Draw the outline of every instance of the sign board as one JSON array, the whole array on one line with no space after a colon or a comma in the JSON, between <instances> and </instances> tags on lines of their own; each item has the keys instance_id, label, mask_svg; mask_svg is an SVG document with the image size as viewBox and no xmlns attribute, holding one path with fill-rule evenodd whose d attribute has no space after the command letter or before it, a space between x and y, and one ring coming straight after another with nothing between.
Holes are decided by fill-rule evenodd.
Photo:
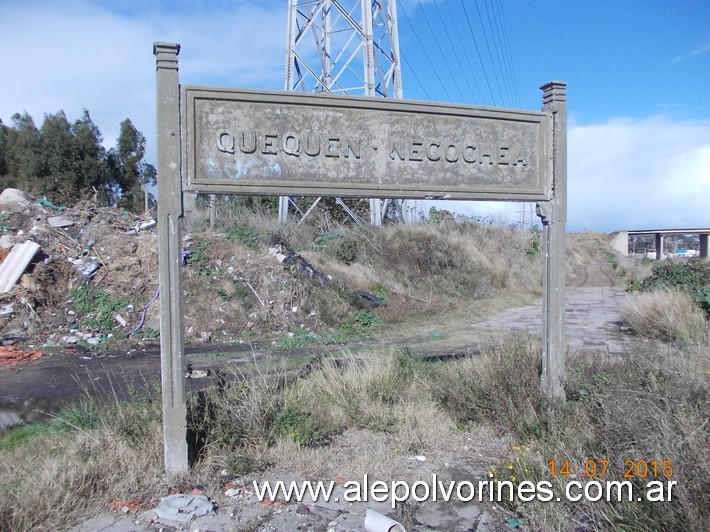
<instances>
[{"instance_id":1,"label":"sign board","mask_svg":"<svg viewBox=\"0 0 710 532\"><path fill-rule=\"evenodd\" d=\"M155 42L157 107L158 195L158 229L161 314L160 326L165 471L179 474L188 470L184 354L181 220L186 194L300 195L378 198L447 199L536 201L542 222L544 247L542 360L541 387L552 398L564 398L564 319L566 191L566 84L554 80L543 86L543 112L526 111L395 100L181 86L178 74L179 44Z\"/></svg>"},{"instance_id":2,"label":"sign board","mask_svg":"<svg viewBox=\"0 0 710 532\"><path fill-rule=\"evenodd\" d=\"M483 199L532 201L549 199L548 115L544 113L388 99L184 86L181 90L183 155L185 189L202 193L406 198L419 199Z\"/></svg>"}]
</instances>

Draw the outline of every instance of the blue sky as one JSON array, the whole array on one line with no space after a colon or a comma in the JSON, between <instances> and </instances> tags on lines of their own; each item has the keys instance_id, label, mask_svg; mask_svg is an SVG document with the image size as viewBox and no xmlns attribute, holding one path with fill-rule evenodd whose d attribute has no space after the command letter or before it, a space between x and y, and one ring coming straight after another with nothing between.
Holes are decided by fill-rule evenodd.
<instances>
[{"instance_id":1,"label":"blue sky","mask_svg":"<svg viewBox=\"0 0 710 532\"><path fill-rule=\"evenodd\" d=\"M503 104L528 109L541 108L540 85L554 78L568 82L569 124L569 229L611 231L623 228L710 226L710 1L464 0L468 19L461 0L401 0L399 18L405 97L481 105ZM27 110L40 126L44 114L64 110L72 121L87 107L109 146L114 144L120 122L128 116L148 138L148 158L154 160L155 103L153 41L180 42L180 74L182 83L282 89L286 38L286 0L235 1L67 1L57 2L0 0L0 118L8 124L13 113ZM477 214L514 217L515 206L485 204L468 208ZM505 23L504 39L496 40L486 17L486 8ZM486 48L486 38L493 55L498 45L511 69L504 72L498 61L494 67ZM457 54L450 47L458 32L463 38ZM471 30L479 47L480 61L470 36ZM480 94L466 88L481 86Z\"/></svg>"}]
</instances>

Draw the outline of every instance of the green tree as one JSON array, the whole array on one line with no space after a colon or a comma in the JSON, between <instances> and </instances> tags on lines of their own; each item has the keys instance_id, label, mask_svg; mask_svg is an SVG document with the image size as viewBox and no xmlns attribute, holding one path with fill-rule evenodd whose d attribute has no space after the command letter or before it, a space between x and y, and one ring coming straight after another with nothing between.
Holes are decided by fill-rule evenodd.
<instances>
[{"instance_id":1,"label":"green tree","mask_svg":"<svg viewBox=\"0 0 710 532\"><path fill-rule=\"evenodd\" d=\"M6 177L8 172L6 158L8 144L9 128L0 120L0 183L2 183L2 180Z\"/></svg>"},{"instance_id":2,"label":"green tree","mask_svg":"<svg viewBox=\"0 0 710 532\"><path fill-rule=\"evenodd\" d=\"M82 118L74 122L71 129L74 137L75 155L73 163L73 170L84 189L91 191L98 202L103 203L113 203L116 199L116 187L114 182L112 170L109 165L107 153L102 143L102 138L98 128L91 119L88 110L84 110Z\"/></svg>"},{"instance_id":3,"label":"green tree","mask_svg":"<svg viewBox=\"0 0 710 532\"><path fill-rule=\"evenodd\" d=\"M14 187L28 190L30 183L39 176L41 163L40 158L41 154L39 132L31 116L25 112L24 114L15 113L11 118L13 127L4 128L7 135L5 139L4 157L7 172L2 179L2 187Z\"/></svg>"},{"instance_id":4,"label":"green tree","mask_svg":"<svg viewBox=\"0 0 710 532\"><path fill-rule=\"evenodd\" d=\"M143 161L145 150L145 136L135 128L129 118L121 123L119 136L116 149L113 153L117 178L122 194L120 204L124 207L135 212L139 211L143 206L146 210L149 206L149 192L148 188L156 183L156 172L153 166Z\"/></svg>"},{"instance_id":5,"label":"green tree","mask_svg":"<svg viewBox=\"0 0 710 532\"><path fill-rule=\"evenodd\" d=\"M39 166L36 178L30 185L27 190L33 194L47 197L57 203L63 204L76 201L81 192L81 184L77 182L76 177L73 172L72 164L75 154L73 138L70 125L64 112L61 111L57 113L45 115L39 137L41 149L39 157Z\"/></svg>"}]
</instances>

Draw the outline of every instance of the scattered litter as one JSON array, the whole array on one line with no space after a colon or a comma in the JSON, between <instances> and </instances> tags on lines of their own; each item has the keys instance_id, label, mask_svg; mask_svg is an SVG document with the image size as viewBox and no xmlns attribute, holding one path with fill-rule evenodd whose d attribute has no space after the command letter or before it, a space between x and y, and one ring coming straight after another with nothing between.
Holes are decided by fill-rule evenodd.
<instances>
[{"instance_id":1,"label":"scattered litter","mask_svg":"<svg viewBox=\"0 0 710 532\"><path fill-rule=\"evenodd\" d=\"M386 516L368 508L366 511L366 515L364 523L364 529L368 532L406 532L406 530L402 524Z\"/></svg>"},{"instance_id":2,"label":"scattered litter","mask_svg":"<svg viewBox=\"0 0 710 532\"><path fill-rule=\"evenodd\" d=\"M137 498L137 499L126 500L126 501L119 499L113 499L109 504L110 508L111 508L122 513L136 513L139 511L147 508L147 504L145 500Z\"/></svg>"},{"instance_id":3,"label":"scattered litter","mask_svg":"<svg viewBox=\"0 0 710 532\"><path fill-rule=\"evenodd\" d=\"M91 259L86 260L82 259L78 259L68 258L68 261L75 265L76 271L86 278L91 279L96 273L100 267L100 265L97 260Z\"/></svg>"},{"instance_id":4,"label":"scattered litter","mask_svg":"<svg viewBox=\"0 0 710 532\"><path fill-rule=\"evenodd\" d=\"M366 308L374 309L379 307L384 306L385 302L380 298L368 292L361 290L355 290L352 294L357 303Z\"/></svg>"},{"instance_id":5,"label":"scattered litter","mask_svg":"<svg viewBox=\"0 0 710 532\"><path fill-rule=\"evenodd\" d=\"M74 222L62 216L47 217L47 222L51 227L56 228L60 228L69 227L75 224Z\"/></svg>"},{"instance_id":6,"label":"scattered litter","mask_svg":"<svg viewBox=\"0 0 710 532\"><path fill-rule=\"evenodd\" d=\"M13 313L14 311L14 305L11 303L1 306L0 307L0 316L8 315Z\"/></svg>"},{"instance_id":7,"label":"scattered litter","mask_svg":"<svg viewBox=\"0 0 710 532\"><path fill-rule=\"evenodd\" d=\"M426 461L426 457L423 455L417 455L409 457L410 460L414 460L420 462L424 462Z\"/></svg>"},{"instance_id":8,"label":"scattered litter","mask_svg":"<svg viewBox=\"0 0 710 532\"><path fill-rule=\"evenodd\" d=\"M202 495L180 494L174 494L162 498L155 510L156 516L167 524L175 523L180 524L188 523L197 517L208 515L213 513L213 504L206 496Z\"/></svg>"},{"instance_id":9,"label":"scattered litter","mask_svg":"<svg viewBox=\"0 0 710 532\"><path fill-rule=\"evenodd\" d=\"M66 207L62 206L58 206L53 203L45 197L36 200L37 204L51 208L57 211L61 211L65 210Z\"/></svg>"},{"instance_id":10,"label":"scattered litter","mask_svg":"<svg viewBox=\"0 0 710 532\"><path fill-rule=\"evenodd\" d=\"M120 326L124 328L127 327L128 323L126 319L120 314L116 314L115 319L116 321Z\"/></svg>"},{"instance_id":11,"label":"scattered litter","mask_svg":"<svg viewBox=\"0 0 710 532\"><path fill-rule=\"evenodd\" d=\"M153 219L144 222L140 222L136 224L134 228L124 233L128 235L133 235L138 233L138 232L146 230L151 228L155 226L157 222Z\"/></svg>"},{"instance_id":12,"label":"scattered litter","mask_svg":"<svg viewBox=\"0 0 710 532\"><path fill-rule=\"evenodd\" d=\"M16 366L31 363L42 357L44 353L40 351L30 350L22 350L14 346L0 346L0 366Z\"/></svg>"},{"instance_id":13,"label":"scattered litter","mask_svg":"<svg viewBox=\"0 0 710 532\"><path fill-rule=\"evenodd\" d=\"M305 259L302 256L295 253L290 253L280 262L283 266L290 269L294 275L304 275L317 283L322 287L327 287L330 283L330 279L320 272Z\"/></svg>"},{"instance_id":14,"label":"scattered litter","mask_svg":"<svg viewBox=\"0 0 710 532\"><path fill-rule=\"evenodd\" d=\"M28 339L22 336L12 336L16 331L11 331L10 335L4 337L0 343L0 345L5 346L10 346L14 345L18 343L24 342Z\"/></svg>"},{"instance_id":15,"label":"scattered litter","mask_svg":"<svg viewBox=\"0 0 710 532\"><path fill-rule=\"evenodd\" d=\"M207 378L209 374L208 371L202 370L191 370L186 373L186 378L193 379Z\"/></svg>"},{"instance_id":16,"label":"scattered litter","mask_svg":"<svg viewBox=\"0 0 710 532\"><path fill-rule=\"evenodd\" d=\"M88 254L96 242L94 239L90 239L87 243L82 253L82 257L83 256L89 255Z\"/></svg>"},{"instance_id":17,"label":"scattered litter","mask_svg":"<svg viewBox=\"0 0 710 532\"><path fill-rule=\"evenodd\" d=\"M0 293L5 293L11 290L28 266L39 249L40 245L29 240L23 243L15 245L12 250L0 266Z\"/></svg>"}]
</instances>

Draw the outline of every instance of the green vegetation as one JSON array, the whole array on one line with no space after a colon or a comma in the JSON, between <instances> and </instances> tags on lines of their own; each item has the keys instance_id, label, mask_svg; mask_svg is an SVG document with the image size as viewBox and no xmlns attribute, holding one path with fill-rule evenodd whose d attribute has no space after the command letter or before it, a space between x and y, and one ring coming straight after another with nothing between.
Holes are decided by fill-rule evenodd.
<instances>
[{"instance_id":1,"label":"green vegetation","mask_svg":"<svg viewBox=\"0 0 710 532\"><path fill-rule=\"evenodd\" d=\"M110 295L102 289L92 284L86 284L78 288L72 289L70 293L72 298L74 308L78 313L77 317L85 327L103 332L111 332L115 327L115 315L124 310L132 302L126 298L115 297Z\"/></svg>"},{"instance_id":2,"label":"green vegetation","mask_svg":"<svg viewBox=\"0 0 710 532\"><path fill-rule=\"evenodd\" d=\"M254 250L258 249L259 245L259 232L256 228L240 224L238 224L229 229L226 235L227 240L234 242L239 242L249 249Z\"/></svg>"},{"instance_id":3,"label":"green vegetation","mask_svg":"<svg viewBox=\"0 0 710 532\"><path fill-rule=\"evenodd\" d=\"M652 274L641 282L639 290L650 291L661 288L677 288L688 293L704 312L710 318L710 262L702 259L691 259L686 261L670 260L656 262L652 268Z\"/></svg>"}]
</instances>

